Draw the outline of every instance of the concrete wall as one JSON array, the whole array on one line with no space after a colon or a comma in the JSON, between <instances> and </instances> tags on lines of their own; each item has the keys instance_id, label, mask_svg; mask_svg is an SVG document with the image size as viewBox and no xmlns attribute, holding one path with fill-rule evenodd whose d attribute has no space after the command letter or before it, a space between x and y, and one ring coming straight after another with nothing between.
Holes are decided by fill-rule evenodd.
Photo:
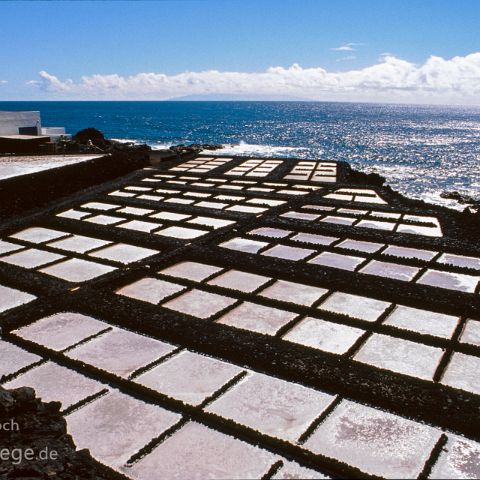
<instances>
[{"instance_id":1,"label":"concrete wall","mask_svg":"<svg viewBox=\"0 0 480 480\"><path fill-rule=\"evenodd\" d=\"M40 112L36 111L24 112L14 112L0 111L0 135L19 135L19 127L37 127L37 135L41 135L41 127Z\"/></svg>"}]
</instances>

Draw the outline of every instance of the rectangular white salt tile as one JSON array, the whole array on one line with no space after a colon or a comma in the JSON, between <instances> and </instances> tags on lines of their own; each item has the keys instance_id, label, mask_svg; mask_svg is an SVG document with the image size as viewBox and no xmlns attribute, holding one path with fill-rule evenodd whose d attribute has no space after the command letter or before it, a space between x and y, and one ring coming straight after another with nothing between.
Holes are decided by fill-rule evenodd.
<instances>
[{"instance_id":1,"label":"rectangular white salt tile","mask_svg":"<svg viewBox=\"0 0 480 480\"><path fill-rule=\"evenodd\" d=\"M126 264L138 261L159 253L157 250L150 249L122 243L118 243L96 251L90 254L90 256L118 262Z\"/></svg>"},{"instance_id":2,"label":"rectangular white salt tile","mask_svg":"<svg viewBox=\"0 0 480 480\"><path fill-rule=\"evenodd\" d=\"M223 209L229 205L226 203L216 202L200 201L194 205L200 207L204 208L219 209Z\"/></svg>"},{"instance_id":3,"label":"rectangular white salt tile","mask_svg":"<svg viewBox=\"0 0 480 480\"><path fill-rule=\"evenodd\" d=\"M166 212L160 212L150 216L152 217L150 218L156 218L164 220L175 221L181 221L190 218L190 215L180 214L178 213L168 212L164 211Z\"/></svg>"},{"instance_id":4,"label":"rectangular white salt tile","mask_svg":"<svg viewBox=\"0 0 480 480\"><path fill-rule=\"evenodd\" d=\"M301 208L305 209L309 209L319 211L334 211L336 207L331 206L317 205L305 205Z\"/></svg>"},{"instance_id":5,"label":"rectangular white salt tile","mask_svg":"<svg viewBox=\"0 0 480 480\"><path fill-rule=\"evenodd\" d=\"M37 396L45 402L59 401L62 405L62 411L87 398L100 392L106 388L106 386L96 381L82 375L70 369L51 362L48 362L30 370L18 377L12 380L4 386L8 389L13 389L27 386L35 389Z\"/></svg>"},{"instance_id":6,"label":"rectangular white salt tile","mask_svg":"<svg viewBox=\"0 0 480 480\"><path fill-rule=\"evenodd\" d=\"M74 258L75 259L70 259L40 270L40 272L50 275L72 282L81 282L89 280L105 274L115 270L115 267L112 267L96 263Z\"/></svg>"},{"instance_id":7,"label":"rectangular white salt tile","mask_svg":"<svg viewBox=\"0 0 480 480\"><path fill-rule=\"evenodd\" d=\"M334 396L296 384L258 373L249 373L244 379L207 407L206 411L212 412L268 435L292 442L296 441L322 412L334 400Z\"/></svg>"},{"instance_id":8,"label":"rectangular white salt tile","mask_svg":"<svg viewBox=\"0 0 480 480\"><path fill-rule=\"evenodd\" d=\"M128 395L114 391L75 411L66 417L68 434L71 434L78 449L89 449L93 457L105 464L118 469L125 464L132 455L136 453L164 431L171 427L181 419L180 415L166 410L155 405L145 403Z\"/></svg>"},{"instance_id":9,"label":"rectangular white salt tile","mask_svg":"<svg viewBox=\"0 0 480 480\"><path fill-rule=\"evenodd\" d=\"M393 263L374 260L371 260L368 264L361 269L360 273L368 274L378 276L395 279L403 281L409 281L413 279L421 269L415 267Z\"/></svg>"},{"instance_id":10,"label":"rectangular white salt tile","mask_svg":"<svg viewBox=\"0 0 480 480\"><path fill-rule=\"evenodd\" d=\"M307 317L291 329L283 338L289 341L336 354L342 354L347 352L353 345L365 332L364 330L311 317Z\"/></svg>"},{"instance_id":11,"label":"rectangular white salt tile","mask_svg":"<svg viewBox=\"0 0 480 480\"><path fill-rule=\"evenodd\" d=\"M127 186L123 188L126 190L137 191L141 192L142 191L150 191L153 189L151 188L139 186Z\"/></svg>"},{"instance_id":12,"label":"rectangular white salt tile","mask_svg":"<svg viewBox=\"0 0 480 480\"><path fill-rule=\"evenodd\" d=\"M398 219L402 216L401 215L400 213L388 212L372 211L370 214L371 217L379 218L392 219Z\"/></svg>"},{"instance_id":13,"label":"rectangular white salt tile","mask_svg":"<svg viewBox=\"0 0 480 480\"><path fill-rule=\"evenodd\" d=\"M448 440L442 449L438 459L432 469L428 479L471 479L475 480L480 478L480 444L472 440L453 434L448 434Z\"/></svg>"},{"instance_id":14,"label":"rectangular white salt tile","mask_svg":"<svg viewBox=\"0 0 480 480\"><path fill-rule=\"evenodd\" d=\"M404 247L399 246L395 245L390 245L381 253L384 255L389 255L401 258L416 259L420 260L429 261L437 255L437 252L433 251Z\"/></svg>"},{"instance_id":15,"label":"rectangular white salt tile","mask_svg":"<svg viewBox=\"0 0 480 480\"><path fill-rule=\"evenodd\" d=\"M457 273L447 272L429 269L418 279L416 283L426 285L447 289L461 291L469 293L474 293L480 279L480 276L475 276Z\"/></svg>"},{"instance_id":16,"label":"rectangular white salt tile","mask_svg":"<svg viewBox=\"0 0 480 480\"><path fill-rule=\"evenodd\" d=\"M196 200L192 199L183 198L179 198L173 197L175 198L170 198L165 200L164 203L172 203L188 205L192 204Z\"/></svg>"},{"instance_id":17,"label":"rectangular white salt tile","mask_svg":"<svg viewBox=\"0 0 480 480\"><path fill-rule=\"evenodd\" d=\"M305 306L310 306L328 291L328 290L321 288L282 280L278 280L273 284L257 294L264 297Z\"/></svg>"},{"instance_id":18,"label":"rectangular white salt tile","mask_svg":"<svg viewBox=\"0 0 480 480\"><path fill-rule=\"evenodd\" d=\"M427 380L432 380L436 369L444 351L438 348L398 338L388 336L381 334L373 334L361 348L354 358L357 361L395 372Z\"/></svg>"},{"instance_id":19,"label":"rectangular white salt tile","mask_svg":"<svg viewBox=\"0 0 480 480\"><path fill-rule=\"evenodd\" d=\"M136 195L137 194L130 192L117 191L119 190L107 194L110 196L127 197L135 197Z\"/></svg>"},{"instance_id":20,"label":"rectangular white salt tile","mask_svg":"<svg viewBox=\"0 0 480 480\"><path fill-rule=\"evenodd\" d=\"M127 220L123 217L116 217L105 215L96 215L98 216L91 217L84 220L85 221L92 223L103 225L112 225Z\"/></svg>"},{"instance_id":21,"label":"rectangular white salt tile","mask_svg":"<svg viewBox=\"0 0 480 480\"><path fill-rule=\"evenodd\" d=\"M81 204L81 208L91 209L98 210L102 210L106 211L118 208L121 206L116 204L111 204L99 202L90 202L82 205Z\"/></svg>"},{"instance_id":22,"label":"rectangular white salt tile","mask_svg":"<svg viewBox=\"0 0 480 480\"><path fill-rule=\"evenodd\" d=\"M91 214L87 212L84 212L73 209L71 209L60 213L56 215L57 217L74 219L79 220Z\"/></svg>"},{"instance_id":23,"label":"rectangular white salt tile","mask_svg":"<svg viewBox=\"0 0 480 480\"><path fill-rule=\"evenodd\" d=\"M310 479L315 480L326 479L331 478L319 472L303 467L298 464L294 462L284 461L282 467L273 475L272 480L286 480L301 479L305 480Z\"/></svg>"},{"instance_id":24,"label":"rectangular white salt tile","mask_svg":"<svg viewBox=\"0 0 480 480\"><path fill-rule=\"evenodd\" d=\"M19 306L29 302L35 299L35 296L19 290L0 285L0 313L5 311Z\"/></svg>"},{"instance_id":25,"label":"rectangular white salt tile","mask_svg":"<svg viewBox=\"0 0 480 480\"><path fill-rule=\"evenodd\" d=\"M366 297L339 292L334 292L318 307L319 309L348 316L366 321L373 322L377 320L385 311L390 305L390 303Z\"/></svg>"},{"instance_id":26,"label":"rectangular white salt tile","mask_svg":"<svg viewBox=\"0 0 480 480\"><path fill-rule=\"evenodd\" d=\"M460 338L459 341L463 343L467 343L473 345L480 346L480 321L478 320L469 319L467 320Z\"/></svg>"},{"instance_id":27,"label":"rectangular white salt tile","mask_svg":"<svg viewBox=\"0 0 480 480\"><path fill-rule=\"evenodd\" d=\"M353 224L356 220L355 218L342 217L338 216L327 216L319 221L322 221L320 222L331 223L341 225L345 225L349 226Z\"/></svg>"},{"instance_id":28,"label":"rectangular white salt tile","mask_svg":"<svg viewBox=\"0 0 480 480\"><path fill-rule=\"evenodd\" d=\"M0 240L0 255L16 251L26 247L19 245L4 241Z\"/></svg>"},{"instance_id":29,"label":"rectangular white salt tile","mask_svg":"<svg viewBox=\"0 0 480 480\"><path fill-rule=\"evenodd\" d=\"M294 232L291 231L282 229L266 227L261 227L263 228L258 228L247 233L250 233L248 234L263 236L273 238L284 238Z\"/></svg>"},{"instance_id":30,"label":"rectangular white salt tile","mask_svg":"<svg viewBox=\"0 0 480 480\"><path fill-rule=\"evenodd\" d=\"M0 261L21 267L28 268L35 268L65 258L63 255L35 249L28 249L19 252L10 254L6 256L1 257Z\"/></svg>"},{"instance_id":31,"label":"rectangular white salt tile","mask_svg":"<svg viewBox=\"0 0 480 480\"><path fill-rule=\"evenodd\" d=\"M9 236L13 238L37 244L38 243L42 243L69 235L68 233L41 227L33 227L21 231Z\"/></svg>"},{"instance_id":32,"label":"rectangular white salt tile","mask_svg":"<svg viewBox=\"0 0 480 480\"><path fill-rule=\"evenodd\" d=\"M41 357L26 351L10 343L0 339L0 356L1 360L0 365L0 381L4 376L13 374L20 370L41 360Z\"/></svg>"},{"instance_id":33,"label":"rectangular white salt tile","mask_svg":"<svg viewBox=\"0 0 480 480\"><path fill-rule=\"evenodd\" d=\"M334 237L316 234L306 233L299 233L291 238L291 240L301 242L317 245L329 245L339 239Z\"/></svg>"},{"instance_id":34,"label":"rectangular white salt tile","mask_svg":"<svg viewBox=\"0 0 480 480\"><path fill-rule=\"evenodd\" d=\"M225 209L228 211L234 211L238 212L256 214L264 212L268 209L260 207L255 207L243 205L236 205Z\"/></svg>"},{"instance_id":35,"label":"rectangular white salt tile","mask_svg":"<svg viewBox=\"0 0 480 480\"><path fill-rule=\"evenodd\" d=\"M155 223L136 220L132 220L134 221L129 221L125 223L117 225L118 228L120 228L137 231L146 232L150 232L162 226L162 224Z\"/></svg>"},{"instance_id":36,"label":"rectangular white salt tile","mask_svg":"<svg viewBox=\"0 0 480 480\"><path fill-rule=\"evenodd\" d=\"M285 201L274 200L261 198L254 198L246 201L246 203L251 204L263 205L275 207L276 206L282 205L286 203Z\"/></svg>"},{"instance_id":37,"label":"rectangular white salt tile","mask_svg":"<svg viewBox=\"0 0 480 480\"><path fill-rule=\"evenodd\" d=\"M130 468L122 469L126 474L136 480L152 480L161 472L162 478L173 480L198 479L251 479L264 478L278 457L269 452L195 422L189 422L158 446L152 452Z\"/></svg>"},{"instance_id":38,"label":"rectangular white salt tile","mask_svg":"<svg viewBox=\"0 0 480 480\"><path fill-rule=\"evenodd\" d=\"M312 221L317 219L321 216L320 215L308 213L292 211L280 215L280 217L298 220Z\"/></svg>"},{"instance_id":39,"label":"rectangular white salt tile","mask_svg":"<svg viewBox=\"0 0 480 480\"><path fill-rule=\"evenodd\" d=\"M388 478L417 478L423 468L442 432L429 426L347 400L343 400L305 443L307 449L317 454L322 454L353 466L368 474Z\"/></svg>"},{"instance_id":40,"label":"rectangular white salt tile","mask_svg":"<svg viewBox=\"0 0 480 480\"><path fill-rule=\"evenodd\" d=\"M104 330L111 325L80 313L68 312L63 312L42 318L31 324L14 331L15 334L25 339L57 351L63 350L79 342Z\"/></svg>"},{"instance_id":41,"label":"rectangular white salt tile","mask_svg":"<svg viewBox=\"0 0 480 480\"><path fill-rule=\"evenodd\" d=\"M480 270L480 258L473 257L467 256L444 253L440 257L437 262L463 268L469 268L473 269Z\"/></svg>"},{"instance_id":42,"label":"rectangular white salt tile","mask_svg":"<svg viewBox=\"0 0 480 480\"><path fill-rule=\"evenodd\" d=\"M393 231L394 228L396 223L373 220L364 219L366 220L362 220L355 226L359 227L375 229L389 231Z\"/></svg>"},{"instance_id":43,"label":"rectangular white salt tile","mask_svg":"<svg viewBox=\"0 0 480 480\"><path fill-rule=\"evenodd\" d=\"M199 290L194 289L174 299L169 301L162 305L163 307L183 313L203 319L205 319L227 308L237 301L236 299Z\"/></svg>"},{"instance_id":44,"label":"rectangular white salt tile","mask_svg":"<svg viewBox=\"0 0 480 480\"><path fill-rule=\"evenodd\" d=\"M314 250L307 249L282 245L277 245L265 251L261 254L265 256L280 258L288 260L297 261L301 260L309 256L315 252Z\"/></svg>"},{"instance_id":45,"label":"rectangular white salt tile","mask_svg":"<svg viewBox=\"0 0 480 480\"><path fill-rule=\"evenodd\" d=\"M149 195L143 194L145 195L139 195L138 198L141 199L155 201L160 201L164 199L164 197L163 196Z\"/></svg>"},{"instance_id":46,"label":"rectangular white salt tile","mask_svg":"<svg viewBox=\"0 0 480 480\"><path fill-rule=\"evenodd\" d=\"M131 284L127 285L116 291L117 294L125 296L147 302L157 304L162 300L185 289L186 287L173 283L148 277L147 278L143 278Z\"/></svg>"},{"instance_id":47,"label":"rectangular white salt tile","mask_svg":"<svg viewBox=\"0 0 480 480\"><path fill-rule=\"evenodd\" d=\"M231 310L216 322L237 328L275 336L279 329L298 316L294 313L249 302L243 302L237 307Z\"/></svg>"},{"instance_id":48,"label":"rectangular white salt tile","mask_svg":"<svg viewBox=\"0 0 480 480\"><path fill-rule=\"evenodd\" d=\"M209 281L208 284L222 287L249 293L254 291L269 281L271 278L237 270L230 270Z\"/></svg>"},{"instance_id":49,"label":"rectangular white salt tile","mask_svg":"<svg viewBox=\"0 0 480 480\"><path fill-rule=\"evenodd\" d=\"M362 216L368 213L368 210L351 209L347 208L339 208L337 211L338 213L357 216Z\"/></svg>"},{"instance_id":50,"label":"rectangular white salt tile","mask_svg":"<svg viewBox=\"0 0 480 480\"><path fill-rule=\"evenodd\" d=\"M209 226L215 228L221 228L237 223L234 221L217 218L200 216L187 221L187 223L202 225Z\"/></svg>"},{"instance_id":51,"label":"rectangular white salt tile","mask_svg":"<svg viewBox=\"0 0 480 480\"><path fill-rule=\"evenodd\" d=\"M134 215L142 216L150 214L154 212L154 210L142 208L132 207L125 207L118 210L117 211L118 213Z\"/></svg>"},{"instance_id":52,"label":"rectangular white salt tile","mask_svg":"<svg viewBox=\"0 0 480 480\"><path fill-rule=\"evenodd\" d=\"M414 225L404 224L399 224L398 229L397 227L397 232L410 234L427 236L432 237L442 237L442 232L440 227L434 227Z\"/></svg>"},{"instance_id":53,"label":"rectangular white salt tile","mask_svg":"<svg viewBox=\"0 0 480 480\"><path fill-rule=\"evenodd\" d=\"M182 351L154 368L135 378L135 382L157 391L168 396L192 405L199 405L242 371L239 367L216 359L188 351Z\"/></svg>"},{"instance_id":54,"label":"rectangular white salt tile","mask_svg":"<svg viewBox=\"0 0 480 480\"><path fill-rule=\"evenodd\" d=\"M111 242L94 238L89 237L80 235L74 235L70 237L62 240L58 240L48 244L51 247L78 253L84 253L90 250L104 246L110 244Z\"/></svg>"},{"instance_id":55,"label":"rectangular white salt tile","mask_svg":"<svg viewBox=\"0 0 480 480\"><path fill-rule=\"evenodd\" d=\"M170 237L185 240L197 238L206 234L210 232L205 230L195 229L182 227L172 226L155 232L156 235L158 235Z\"/></svg>"},{"instance_id":56,"label":"rectangular white salt tile","mask_svg":"<svg viewBox=\"0 0 480 480\"><path fill-rule=\"evenodd\" d=\"M480 395L480 377L478 372L480 371L480 358L475 356L465 354L458 352L454 352L440 382L446 385L479 395Z\"/></svg>"},{"instance_id":57,"label":"rectangular white salt tile","mask_svg":"<svg viewBox=\"0 0 480 480\"><path fill-rule=\"evenodd\" d=\"M229 249L243 252L248 253L257 253L261 249L269 245L267 242L263 242L246 239L240 237L236 237L220 244L221 247Z\"/></svg>"},{"instance_id":58,"label":"rectangular white salt tile","mask_svg":"<svg viewBox=\"0 0 480 480\"><path fill-rule=\"evenodd\" d=\"M347 239L336 245L336 247L351 250L367 253L374 253L380 250L383 246L383 244L371 242L355 240L353 239Z\"/></svg>"},{"instance_id":59,"label":"rectangular white salt tile","mask_svg":"<svg viewBox=\"0 0 480 480\"><path fill-rule=\"evenodd\" d=\"M200 282L214 274L219 272L223 269L212 265L208 265L196 262L185 261L164 269L159 272L164 275L191 280L196 282Z\"/></svg>"},{"instance_id":60,"label":"rectangular white salt tile","mask_svg":"<svg viewBox=\"0 0 480 480\"><path fill-rule=\"evenodd\" d=\"M335 253L331 252L324 252L319 255L315 257L308 261L308 263L318 265L331 267L350 271L354 271L356 267L365 261L365 258L345 255Z\"/></svg>"},{"instance_id":61,"label":"rectangular white salt tile","mask_svg":"<svg viewBox=\"0 0 480 480\"><path fill-rule=\"evenodd\" d=\"M124 378L126 378L136 370L153 362L173 351L176 348L167 343L122 329L114 328L113 330L91 340L74 348L66 353L67 356Z\"/></svg>"},{"instance_id":62,"label":"rectangular white salt tile","mask_svg":"<svg viewBox=\"0 0 480 480\"><path fill-rule=\"evenodd\" d=\"M425 310L399 305L398 304L384 322L385 325L391 325L399 328L444 338L451 338L458 323L458 317Z\"/></svg>"}]
</instances>

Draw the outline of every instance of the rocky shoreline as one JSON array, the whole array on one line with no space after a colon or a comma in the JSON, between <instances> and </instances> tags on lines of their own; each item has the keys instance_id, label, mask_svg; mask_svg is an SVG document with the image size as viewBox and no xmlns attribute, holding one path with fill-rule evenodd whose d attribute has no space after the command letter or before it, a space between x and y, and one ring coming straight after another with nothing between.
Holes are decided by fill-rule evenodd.
<instances>
[{"instance_id":1,"label":"rocky shoreline","mask_svg":"<svg viewBox=\"0 0 480 480\"><path fill-rule=\"evenodd\" d=\"M61 406L59 402L44 403L35 396L35 391L31 388L25 387L12 390L6 390L0 386L0 460L0 479L55 479L74 480L78 479L93 480L106 480L113 477L93 460L88 450L77 450L71 436L67 433L66 422L60 411Z\"/></svg>"}]
</instances>

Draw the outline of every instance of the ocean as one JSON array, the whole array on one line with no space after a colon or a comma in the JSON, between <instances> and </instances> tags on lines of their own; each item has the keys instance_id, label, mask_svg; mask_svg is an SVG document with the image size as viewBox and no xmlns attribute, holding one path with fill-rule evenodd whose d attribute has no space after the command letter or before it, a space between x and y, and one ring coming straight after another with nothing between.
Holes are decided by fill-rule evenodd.
<instances>
[{"instance_id":1,"label":"ocean","mask_svg":"<svg viewBox=\"0 0 480 480\"><path fill-rule=\"evenodd\" d=\"M181 101L149 102L116 102L0 102L0 110L40 110L43 126L65 126L69 134L87 127L99 128L109 138L146 143L154 148L190 143L216 143L225 145L225 150L216 153L253 155L259 157L292 157L348 161L352 166L367 172L376 172L386 177L389 185L393 188L412 197L459 209L465 208L451 200L441 199L440 194L444 191L455 191L472 196L480 197L480 107L399 105L381 104L311 102L203 102Z\"/></svg>"}]
</instances>

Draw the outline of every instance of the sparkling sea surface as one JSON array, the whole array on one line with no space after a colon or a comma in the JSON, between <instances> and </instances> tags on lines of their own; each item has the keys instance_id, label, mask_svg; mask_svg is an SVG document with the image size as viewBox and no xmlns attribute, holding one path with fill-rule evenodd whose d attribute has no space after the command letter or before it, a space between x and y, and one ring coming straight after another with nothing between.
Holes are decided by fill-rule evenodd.
<instances>
[{"instance_id":1,"label":"sparkling sea surface","mask_svg":"<svg viewBox=\"0 0 480 480\"><path fill-rule=\"evenodd\" d=\"M465 208L455 202L440 198L441 191L455 191L472 196L480 197L480 107L468 107L310 102L195 102L190 101L140 102L0 102L0 110L40 110L43 126L65 126L70 134L84 128L95 127L104 132L107 137L145 143L157 148L183 143L217 143L226 145L226 149L215 153L254 155L258 157L293 157L319 159L345 160L360 170L382 174L393 188L413 197L456 208Z\"/></svg>"}]
</instances>

